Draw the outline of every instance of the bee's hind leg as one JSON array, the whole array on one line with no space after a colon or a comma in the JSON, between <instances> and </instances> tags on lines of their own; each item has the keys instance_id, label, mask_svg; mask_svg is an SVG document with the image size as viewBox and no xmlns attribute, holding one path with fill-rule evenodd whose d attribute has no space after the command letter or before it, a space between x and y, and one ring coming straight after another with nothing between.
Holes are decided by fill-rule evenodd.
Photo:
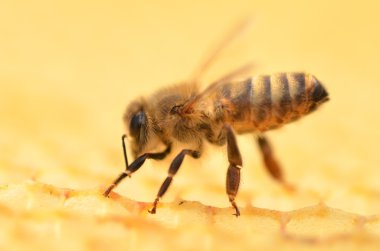
<instances>
[{"instance_id":1,"label":"bee's hind leg","mask_svg":"<svg viewBox=\"0 0 380 251\"><path fill-rule=\"evenodd\" d=\"M148 212L155 215L156 211L157 205L160 199L165 193L169 187L172 181L175 174L176 174L180 167L184 159L185 155L189 155L193 157L194 158L199 158L201 154L200 151L185 149L180 152L174 159L171 164L168 171L168 175L167 177L161 186L154 202L153 203L153 208Z\"/></svg>"},{"instance_id":2,"label":"bee's hind leg","mask_svg":"<svg viewBox=\"0 0 380 251\"><path fill-rule=\"evenodd\" d=\"M271 146L268 140L263 134L257 136L257 142L261 151L263 160L266 168L270 175L276 180L282 184L288 189L290 190L294 190L295 188L294 186L290 184L285 180L283 170L275 157Z\"/></svg>"}]
</instances>

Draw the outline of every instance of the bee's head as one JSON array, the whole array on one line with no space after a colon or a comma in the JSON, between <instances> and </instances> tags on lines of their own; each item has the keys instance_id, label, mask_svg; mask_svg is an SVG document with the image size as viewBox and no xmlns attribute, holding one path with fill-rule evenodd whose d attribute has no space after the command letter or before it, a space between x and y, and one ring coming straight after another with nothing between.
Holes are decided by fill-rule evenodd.
<instances>
[{"instance_id":1,"label":"bee's head","mask_svg":"<svg viewBox=\"0 0 380 251\"><path fill-rule=\"evenodd\" d=\"M127 133L130 139L132 152L135 158L142 153L154 147L155 146L154 142L157 142L157 137L155 131L153 127L152 118L149 113L147 106L144 100L140 100L133 102L128 106L123 118Z\"/></svg>"}]
</instances>

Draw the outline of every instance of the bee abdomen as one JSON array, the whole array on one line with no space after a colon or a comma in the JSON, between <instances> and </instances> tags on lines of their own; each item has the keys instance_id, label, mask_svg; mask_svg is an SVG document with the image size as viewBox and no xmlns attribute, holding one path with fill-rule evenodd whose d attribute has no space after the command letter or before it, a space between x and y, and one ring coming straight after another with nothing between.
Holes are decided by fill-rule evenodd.
<instances>
[{"instance_id":1,"label":"bee abdomen","mask_svg":"<svg viewBox=\"0 0 380 251\"><path fill-rule=\"evenodd\" d=\"M319 81L313 75L302 73L278 73L278 74L258 76L252 79L252 97L251 104L252 115L251 119L256 126L258 130L263 131L281 126L282 125L295 120L308 113L314 110L322 103L328 100L328 94Z\"/></svg>"}]
</instances>

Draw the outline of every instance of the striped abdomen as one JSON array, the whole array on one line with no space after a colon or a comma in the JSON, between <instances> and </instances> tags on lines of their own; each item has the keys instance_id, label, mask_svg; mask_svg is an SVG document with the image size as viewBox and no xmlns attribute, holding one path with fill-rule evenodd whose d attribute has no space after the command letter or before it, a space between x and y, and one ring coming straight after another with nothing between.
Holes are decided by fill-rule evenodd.
<instances>
[{"instance_id":1,"label":"striped abdomen","mask_svg":"<svg viewBox=\"0 0 380 251\"><path fill-rule=\"evenodd\" d=\"M275 128L295 120L302 116L307 114L316 109L319 105L328 100L328 94L322 85L315 77L310 74L300 73L277 73L279 74L257 76L246 80L242 82L224 84L219 90L220 97L224 98L229 109L225 114L225 120L232 125L238 132L263 131Z\"/></svg>"}]
</instances>

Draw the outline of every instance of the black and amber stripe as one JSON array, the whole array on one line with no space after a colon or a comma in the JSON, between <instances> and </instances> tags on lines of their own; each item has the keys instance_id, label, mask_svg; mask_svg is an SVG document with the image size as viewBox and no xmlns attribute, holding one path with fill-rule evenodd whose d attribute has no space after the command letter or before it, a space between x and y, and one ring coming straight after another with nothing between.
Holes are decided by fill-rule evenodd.
<instances>
[{"instance_id":1,"label":"black and amber stripe","mask_svg":"<svg viewBox=\"0 0 380 251\"><path fill-rule=\"evenodd\" d=\"M262 75L250 78L242 82L224 84L222 88L224 98L230 100L234 107L235 111L228 120L232 121L242 127L242 131L258 130L263 131L277 127L297 119L316 109L322 103L328 100L328 94L319 81L313 75L302 73L278 73L271 75Z\"/></svg>"}]
</instances>

